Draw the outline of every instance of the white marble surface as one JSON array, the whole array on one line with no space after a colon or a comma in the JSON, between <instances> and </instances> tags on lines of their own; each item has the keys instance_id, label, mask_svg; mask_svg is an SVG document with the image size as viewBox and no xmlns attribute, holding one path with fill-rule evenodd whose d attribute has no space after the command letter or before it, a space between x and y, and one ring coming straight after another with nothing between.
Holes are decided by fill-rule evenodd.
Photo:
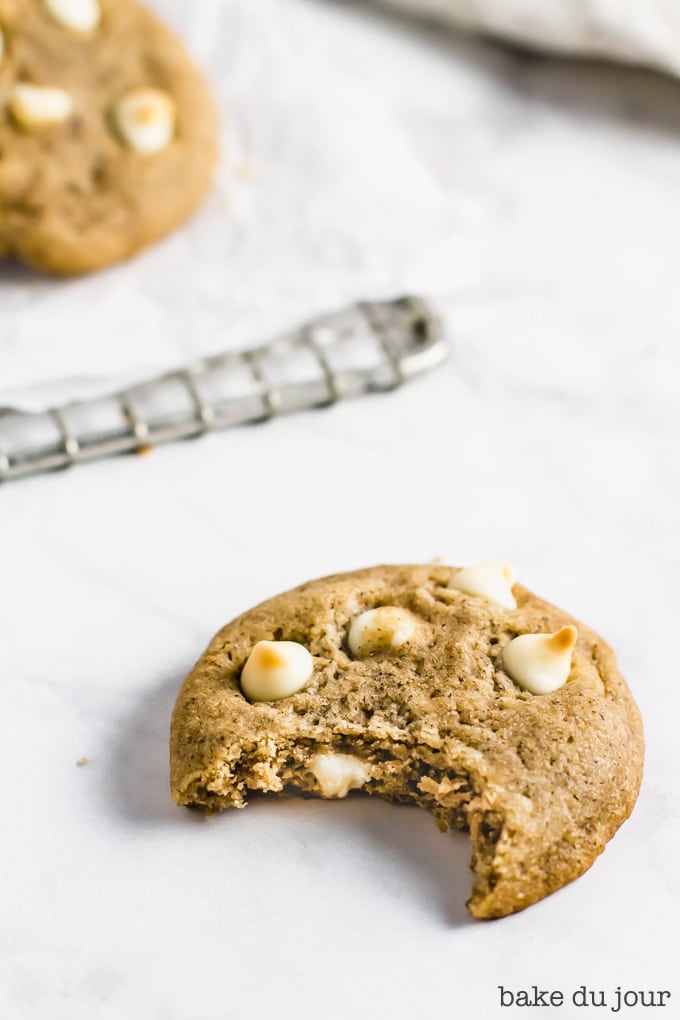
<instances>
[{"instance_id":1,"label":"white marble surface","mask_svg":"<svg viewBox=\"0 0 680 1020\"><path fill-rule=\"evenodd\" d=\"M680 216L680 87L641 74L515 57L496 49L329 3L235 0L227 5L242 79L219 60L197 17L194 47L205 58L237 128L270 123L272 107L290 119L284 82L269 82L267 61L274 52L309 83L310 107L272 139L261 129L257 212L216 224L219 193L188 229L137 262L87 282L62 286L8 273L0 282L0 354L6 365L30 335L11 332L21 305L69 308L52 341L69 345L68 322L100 322L97 300L115 317L145 298L161 358L164 326L184 309L172 339L182 355L233 308L244 340L360 293L415 286L438 294L453 343L448 366L396 394L14 485L1 491L0 649L3 664L0 1015L16 1020L195 1020L442 1016L484 1020L536 1012L498 1009L497 986L669 988L675 997L660 1017L676 1016L680 995L676 972L679 839L676 657L680 572L677 258ZM516 561L523 582L592 624L613 643L644 714L648 746L644 791L633 815L586 877L519 916L490 924L470 923L463 906L470 884L464 835L441 836L426 815L357 798L340 803L271 802L207 821L173 807L166 785L169 714L181 679L217 627L261 598L314 575L382 561L427 560L435 555L460 564L500 555ZM304 166L331 182L323 145L342 147L331 119L312 160L296 131L313 122L315 77L324 69L352 95L366 96L365 159L380 164L371 129L393 132L417 181L410 205L398 180L374 179L369 195L355 194L348 164L306 224L302 181L294 215L279 205ZM333 210L344 191L378 211L349 224ZM90 371L109 371L110 350L92 338ZM187 282L180 296L163 282L168 265L181 266ZM538 1011L539 1015L572 1020L573 1008ZM323 59L306 53L308 39L323 40Z\"/></svg>"}]
</instances>

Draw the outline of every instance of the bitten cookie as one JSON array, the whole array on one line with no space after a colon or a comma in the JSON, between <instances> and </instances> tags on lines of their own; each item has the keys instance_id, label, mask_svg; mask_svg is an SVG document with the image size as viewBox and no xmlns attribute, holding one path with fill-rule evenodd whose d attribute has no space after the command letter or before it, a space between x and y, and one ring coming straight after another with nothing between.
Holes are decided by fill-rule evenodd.
<instances>
[{"instance_id":1,"label":"bitten cookie","mask_svg":"<svg viewBox=\"0 0 680 1020\"><path fill-rule=\"evenodd\" d=\"M173 714L171 737L171 790L177 803L212 810L244 806L251 793L293 790L324 797L341 797L354 788L398 802L419 804L433 813L442 831L451 827L470 830L473 846L472 866L476 879L468 908L478 918L500 917L524 909L585 872L632 810L642 777L643 735L639 713L608 646L592 631L515 583L511 566L494 561L461 571L443 566L382 566L314 581L259 605L221 630L183 684Z\"/></svg>"},{"instance_id":2,"label":"bitten cookie","mask_svg":"<svg viewBox=\"0 0 680 1020\"><path fill-rule=\"evenodd\" d=\"M0 0L0 255L14 255L38 269L65 275L86 272L128 257L169 231L193 211L209 186L217 155L217 123L209 91L181 45L151 14L131 0Z\"/></svg>"}]
</instances>

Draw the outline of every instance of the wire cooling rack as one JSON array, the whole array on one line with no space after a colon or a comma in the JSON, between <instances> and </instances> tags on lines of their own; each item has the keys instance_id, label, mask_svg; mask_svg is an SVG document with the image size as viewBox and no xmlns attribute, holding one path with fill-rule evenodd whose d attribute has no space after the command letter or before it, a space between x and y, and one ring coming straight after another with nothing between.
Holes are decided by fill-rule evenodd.
<instances>
[{"instance_id":1,"label":"wire cooling rack","mask_svg":"<svg viewBox=\"0 0 680 1020\"><path fill-rule=\"evenodd\" d=\"M140 452L163 443L198 436L207 432L268 419L287 413L326 406L347 398L394 389L411 378L441 363L447 352L438 321L425 301L415 297L404 297L392 301L359 303L345 310L325 316L256 348L213 356L101 398L55 407L43 413L27 413L8 408L0 410L0 483L123 453Z\"/></svg>"}]
</instances>

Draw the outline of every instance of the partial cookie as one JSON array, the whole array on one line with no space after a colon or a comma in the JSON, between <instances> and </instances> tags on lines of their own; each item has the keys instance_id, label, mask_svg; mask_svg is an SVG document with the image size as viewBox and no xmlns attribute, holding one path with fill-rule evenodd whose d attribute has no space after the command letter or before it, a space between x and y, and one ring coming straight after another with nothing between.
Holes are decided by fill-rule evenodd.
<instances>
[{"instance_id":1,"label":"partial cookie","mask_svg":"<svg viewBox=\"0 0 680 1020\"><path fill-rule=\"evenodd\" d=\"M292 790L323 797L339 797L356 788L396 802L418 804L431 811L443 831L451 827L469 830L473 844L472 865L476 878L468 909L479 918L498 917L521 910L584 873L632 810L642 777L643 737L640 716L609 647L592 631L515 583L510 565L496 562L460 571L444 566L383 566L314 581L265 602L222 629L182 685L173 714L171 737L171 790L177 803L212 810L244 806L252 793Z\"/></svg>"},{"instance_id":2,"label":"partial cookie","mask_svg":"<svg viewBox=\"0 0 680 1020\"><path fill-rule=\"evenodd\" d=\"M38 269L65 275L86 272L126 258L168 232L194 210L209 186L217 156L217 122L210 92L182 46L156 18L131 0L0 0L0 255L14 255Z\"/></svg>"}]
</instances>

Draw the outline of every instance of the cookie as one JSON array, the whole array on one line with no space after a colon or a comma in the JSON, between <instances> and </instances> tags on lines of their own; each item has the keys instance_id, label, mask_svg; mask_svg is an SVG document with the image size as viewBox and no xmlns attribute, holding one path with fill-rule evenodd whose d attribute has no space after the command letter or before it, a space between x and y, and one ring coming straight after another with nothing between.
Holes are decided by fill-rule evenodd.
<instances>
[{"instance_id":1,"label":"cookie","mask_svg":"<svg viewBox=\"0 0 680 1020\"><path fill-rule=\"evenodd\" d=\"M445 566L382 566L316 580L261 604L222 629L184 682L175 705L171 730L171 791L177 803L211 811L244 806L252 794L298 791L311 796L340 797L355 789L399 803L417 803L433 814L441 829L467 829L472 837L475 881L468 908L478 918L495 918L524 909L577 877L589 867L632 810L642 777L643 735L639 713L608 645L588 628L515 583L511 566L495 562L459 571Z\"/></svg>"},{"instance_id":2,"label":"cookie","mask_svg":"<svg viewBox=\"0 0 680 1020\"><path fill-rule=\"evenodd\" d=\"M217 154L217 123L210 92L180 43L154 16L131 0L0 0L0 255L15 256L40 270L64 275L87 272L128 257L167 233L194 210L210 185Z\"/></svg>"}]
</instances>

